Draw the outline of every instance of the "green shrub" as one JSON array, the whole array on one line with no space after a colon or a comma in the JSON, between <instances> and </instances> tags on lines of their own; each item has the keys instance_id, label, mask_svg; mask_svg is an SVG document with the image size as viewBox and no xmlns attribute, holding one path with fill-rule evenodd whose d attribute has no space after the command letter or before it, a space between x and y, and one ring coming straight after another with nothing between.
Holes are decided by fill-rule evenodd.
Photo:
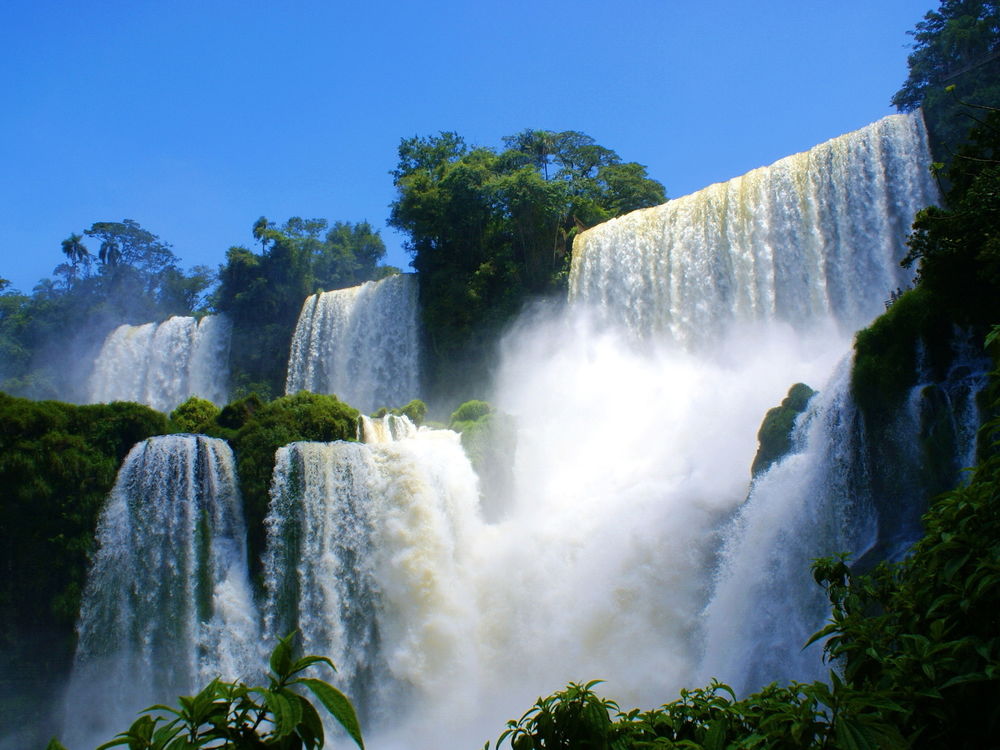
<instances>
[{"instance_id":1,"label":"green shrub","mask_svg":"<svg viewBox=\"0 0 1000 750\"><path fill-rule=\"evenodd\" d=\"M220 415L220 409L211 402L193 395L180 405L170 414L170 418L176 428L181 432L196 433L201 433L210 428Z\"/></svg>"}]
</instances>

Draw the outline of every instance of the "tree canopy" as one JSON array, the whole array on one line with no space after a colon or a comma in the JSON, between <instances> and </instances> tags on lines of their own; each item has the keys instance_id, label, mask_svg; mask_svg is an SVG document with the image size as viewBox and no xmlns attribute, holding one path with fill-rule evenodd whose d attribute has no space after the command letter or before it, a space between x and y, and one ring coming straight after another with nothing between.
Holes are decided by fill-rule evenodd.
<instances>
[{"instance_id":1,"label":"tree canopy","mask_svg":"<svg viewBox=\"0 0 1000 750\"><path fill-rule=\"evenodd\" d=\"M989 0L942 0L939 9L929 11L909 34L914 38L913 51L908 58L909 73L906 81L892 98L892 104L902 111L908 112L922 107L940 159L959 143L971 124L968 111L962 111L960 100L988 106L1000 106L1000 3Z\"/></svg>"}]
</instances>

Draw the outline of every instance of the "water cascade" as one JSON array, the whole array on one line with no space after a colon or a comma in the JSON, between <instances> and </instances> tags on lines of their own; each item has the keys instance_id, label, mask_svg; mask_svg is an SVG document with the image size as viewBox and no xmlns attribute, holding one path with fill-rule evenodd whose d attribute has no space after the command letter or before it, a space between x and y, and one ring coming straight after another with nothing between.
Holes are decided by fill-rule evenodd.
<instances>
[{"instance_id":1,"label":"water cascade","mask_svg":"<svg viewBox=\"0 0 1000 750\"><path fill-rule=\"evenodd\" d=\"M258 615L251 598L246 557L245 530L232 453L225 441L194 435L171 435L151 438L136 445L126 458L97 525L98 548L89 574L78 626L78 649L67 699L74 722L64 735L71 746L95 746L129 725L139 709L192 691L217 676L252 679L260 669Z\"/></svg>"},{"instance_id":2,"label":"water cascade","mask_svg":"<svg viewBox=\"0 0 1000 750\"><path fill-rule=\"evenodd\" d=\"M167 413L194 394L221 406L227 401L228 361L231 327L223 316L205 316L200 321L190 317L175 316L160 324L122 325L115 329L107 338L96 361L89 382L89 402L132 401L146 404L157 410Z\"/></svg>"},{"instance_id":3,"label":"water cascade","mask_svg":"<svg viewBox=\"0 0 1000 750\"><path fill-rule=\"evenodd\" d=\"M762 680L808 678L818 661L813 653L778 665L774 656L796 653L823 593L788 577L802 555L820 555L832 545L860 552L893 545L877 496L867 488L873 463L846 388L851 333L881 310L883 300L908 278L897 267L915 210L935 200L922 122L915 116L895 116L732 181L588 230L576 239L569 306L526 313L505 339L490 401L517 426L512 487L506 506L484 517L478 482L455 432L414 428L405 418L364 419L358 430L364 443L294 443L278 450L266 523L264 643L299 628L307 651L329 655L338 666L338 682L362 707L369 747L478 747L536 699L573 681L601 678L624 706L655 706L712 675L750 689ZM287 388L331 392L366 411L416 397L416 284L406 276L308 298L294 338ZM797 425L795 453L750 482L759 421L796 381L821 389ZM950 403L955 435L967 435L968 399L941 386L939 395L916 398L900 434L929 423L926 403ZM108 510L124 506L141 480L130 471L131 457ZM100 628L88 603L81 632L119 632L111 617ZM128 516L123 508L101 523L103 537ZM768 627L776 616L787 628Z\"/></svg>"},{"instance_id":4,"label":"water cascade","mask_svg":"<svg viewBox=\"0 0 1000 750\"><path fill-rule=\"evenodd\" d=\"M305 300L292 341L285 392L292 394L301 390L335 394L342 400L365 412L370 412L382 406L400 406L419 396L419 320L417 280L412 274L398 274L376 282L367 282L359 286L313 295Z\"/></svg>"},{"instance_id":5,"label":"water cascade","mask_svg":"<svg viewBox=\"0 0 1000 750\"><path fill-rule=\"evenodd\" d=\"M897 266L905 251L905 240L916 211L937 201L937 189L929 170L930 156L920 113L890 117L724 183L720 183L653 208L633 212L583 233L574 246L570 299L592 305L607 321L616 322L640 338L665 338L693 347L712 343L720 333L741 322L782 321L804 331L832 320L848 336L877 315L890 292L908 283L911 275Z\"/></svg>"},{"instance_id":6,"label":"water cascade","mask_svg":"<svg viewBox=\"0 0 1000 750\"><path fill-rule=\"evenodd\" d=\"M410 423L396 440L388 429L375 430L380 439L372 443L294 443L278 450L267 526L265 634L267 641L298 627L307 651L328 654L337 666L336 681L358 702L368 720L400 715L415 701L439 699L446 693L464 705L453 678L474 663L475 639L468 636L476 623L474 601L461 566L474 556L468 542L476 537L478 497L477 480L454 432L443 430L415 430Z\"/></svg>"}]
</instances>

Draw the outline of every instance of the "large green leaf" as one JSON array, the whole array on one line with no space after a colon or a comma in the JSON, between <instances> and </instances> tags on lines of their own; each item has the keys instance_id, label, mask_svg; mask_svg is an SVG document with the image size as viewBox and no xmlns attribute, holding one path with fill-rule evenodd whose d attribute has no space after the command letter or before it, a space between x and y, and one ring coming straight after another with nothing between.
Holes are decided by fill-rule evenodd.
<instances>
[{"instance_id":1,"label":"large green leaf","mask_svg":"<svg viewBox=\"0 0 1000 750\"><path fill-rule=\"evenodd\" d=\"M305 685L344 728L360 748L364 748L360 726L355 710L349 699L338 690L322 680L311 678L301 678L295 682Z\"/></svg>"}]
</instances>

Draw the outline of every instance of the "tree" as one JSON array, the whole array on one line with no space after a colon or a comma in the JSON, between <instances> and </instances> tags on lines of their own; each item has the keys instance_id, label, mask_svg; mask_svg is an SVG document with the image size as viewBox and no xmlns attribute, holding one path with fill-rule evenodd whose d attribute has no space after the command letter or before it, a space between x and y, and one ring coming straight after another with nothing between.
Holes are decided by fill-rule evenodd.
<instances>
[{"instance_id":1,"label":"tree","mask_svg":"<svg viewBox=\"0 0 1000 750\"><path fill-rule=\"evenodd\" d=\"M892 98L892 104L901 111L907 112L922 107L940 160L959 144L971 123L968 118L969 112L962 110L959 99L991 106L1000 106L1000 3L990 0L942 0L939 9L929 11L909 34L914 38L913 51L908 58L908 79ZM954 93L946 90L953 85Z\"/></svg>"}]
</instances>

